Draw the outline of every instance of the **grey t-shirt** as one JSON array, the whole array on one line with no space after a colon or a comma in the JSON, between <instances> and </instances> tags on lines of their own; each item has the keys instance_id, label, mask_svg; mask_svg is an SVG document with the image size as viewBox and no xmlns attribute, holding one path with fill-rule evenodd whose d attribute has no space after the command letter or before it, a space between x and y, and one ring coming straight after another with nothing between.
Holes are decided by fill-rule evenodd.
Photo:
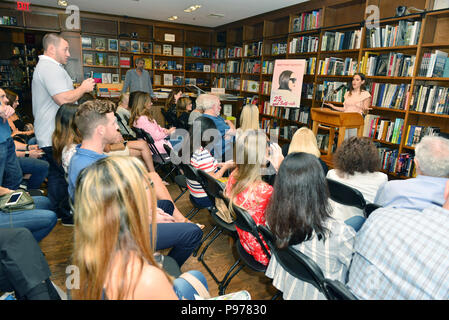
<instances>
[{"instance_id":1,"label":"grey t-shirt","mask_svg":"<svg viewBox=\"0 0 449 320\"><path fill-rule=\"evenodd\" d=\"M125 81L122 92L126 92L129 88L130 93L137 91L142 91L147 93L154 97L152 86L150 75L147 70L143 70L141 76L138 75L136 69L126 71Z\"/></svg>"},{"instance_id":2,"label":"grey t-shirt","mask_svg":"<svg viewBox=\"0 0 449 320\"><path fill-rule=\"evenodd\" d=\"M52 136L55 126L55 116L60 106L54 101L52 97L57 94L69 91L74 89L72 81L69 75L60 63L53 59L44 55L40 55L38 64L37 64L33 74L32 85L32 107L34 119L34 126L35 134L39 147L47 147L52 145Z\"/></svg>"}]
</instances>

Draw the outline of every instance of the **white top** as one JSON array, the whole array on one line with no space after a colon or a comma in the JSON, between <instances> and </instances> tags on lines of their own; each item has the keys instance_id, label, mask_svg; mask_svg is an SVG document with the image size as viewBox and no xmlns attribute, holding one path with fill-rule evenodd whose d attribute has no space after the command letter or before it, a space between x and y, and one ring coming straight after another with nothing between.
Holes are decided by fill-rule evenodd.
<instances>
[{"instance_id":1,"label":"white top","mask_svg":"<svg viewBox=\"0 0 449 320\"><path fill-rule=\"evenodd\" d=\"M354 175L345 175L343 178L338 175L335 169L333 169L328 171L327 178L340 182L360 191L364 197L367 203L373 203L375 197L378 189L382 185L388 181L388 176L382 172L364 173L355 172ZM338 220L344 221L356 215L363 216L363 210L356 208L342 205L330 199L330 202L333 208L333 217Z\"/></svg>"},{"instance_id":2,"label":"white top","mask_svg":"<svg viewBox=\"0 0 449 320\"><path fill-rule=\"evenodd\" d=\"M47 147L52 145L52 135L55 128L55 116L60 106L54 101L52 97L58 94L69 91L74 89L72 81L69 75L62 65L52 58L45 55L40 55L38 64L37 64L33 74L32 85L32 107L34 119L34 129L38 144L40 148Z\"/></svg>"}]
</instances>

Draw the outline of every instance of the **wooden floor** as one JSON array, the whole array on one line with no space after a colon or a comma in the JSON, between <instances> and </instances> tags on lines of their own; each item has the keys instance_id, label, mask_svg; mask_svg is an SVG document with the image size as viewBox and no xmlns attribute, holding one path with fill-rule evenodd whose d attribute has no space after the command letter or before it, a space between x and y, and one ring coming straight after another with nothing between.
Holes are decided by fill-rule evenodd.
<instances>
[{"instance_id":1,"label":"wooden floor","mask_svg":"<svg viewBox=\"0 0 449 320\"><path fill-rule=\"evenodd\" d=\"M45 255L53 275L51 278L60 288L65 289L66 273L66 269L71 263L71 256L73 248L73 227L64 227L58 220L58 223L48 236L40 242L40 246ZM270 299L277 291L271 284L271 279L267 278L263 273L259 273L251 270L245 266L232 280L225 293L229 293L241 290L246 290L250 293L253 300L265 300ZM236 260L237 254L235 250L234 245L228 236L222 234L209 248L205 256L205 261L220 281L229 268ZM190 270L199 270L204 274L208 282L209 290L211 296L218 296L218 286L200 262L195 257L191 256L184 264L181 269L184 272ZM212 227L212 220L206 210L202 210L191 220L205 225L204 234L205 236ZM187 214L192 207L188 195L187 191L175 204L182 213ZM180 192L178 187L172 182L168 188L174 199Z\"/></svg>"}]
</instances>

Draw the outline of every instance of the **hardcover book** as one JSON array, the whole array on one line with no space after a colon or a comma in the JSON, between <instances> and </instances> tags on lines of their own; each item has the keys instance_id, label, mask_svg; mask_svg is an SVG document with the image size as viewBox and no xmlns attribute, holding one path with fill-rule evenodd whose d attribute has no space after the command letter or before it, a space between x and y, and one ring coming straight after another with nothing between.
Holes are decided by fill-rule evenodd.
<instances>
[{"instance_id":1,"label":"hardcover book","mask_svg":"<svg viewBox=\"0 0 449 320\"><path fill-rule=\"evenodd\" d=\"M108 50L111 51L118 51L118 40L116 39L108 39Z\"/></svg>"},{"instance_id":2,"label":"hardcover book","mask_svg":"<svg viewBox=\"0 0 449 320\"><path fill-rule=\"evenodd\" d=\"M152 43L150 42L141 42L141 49L143 53L152 53Z\"/></svg>"},{"instance_id":3,"label":"hardcover book","mask_svg":"<svg viewBox=\"0 0 449 320\"><path fill-rule=\"evenodd\" d=\"M96 53L96 65L104 65L102 66L106 65L106 57L105 53Z\"/></svg>"},{"instance_id":4,"label":"hardcover book","mask_svg":"<svg viewBox=\"0 0 449 320\"><path fill-rule=\"evenodd\" d=\"M106 50L106 39L104 38L95 38L95 49L98 50Z\"/></svg>"},{"instance_id":5,"label":"hardcover book","mask_svg":"<svg viewBox=\"0 0 449 320\"><path fill-rule=\"evenodd\" d=\"M92 38L88 37L81 37L82 43L82 49L92 49Z\"/></svg>"},{"instance_id":6,"label":"hardcover book","mask_svg":"<svg viewBox=\"0 0 449 320\"><path fill-rule=\"evenodd\" d=\"M120 40L120 51L125 52L130 52L130 41L128 40Z\"/></svg>"},{"instance_id":7,"label":"hardcover book","mask_svg":"<svg viewBox=\"0 0 449 320\"><path fill-rule=\"evenodd\" d=\"M154 47L154 54L162 54L162 48L160 44L155 44Z\"/></svg>"},{"instance_id":8,"label":"hardcover book","mask_svg":"<svg viewBox=\"0 0 449 320\"><path fill-rule=\"evenodd\" d=\"M112 74L112 83L116 84L120 82L119 75L120 74Z\"/></svg>"},{"instance_id":9,"label":"hardcover book","mask_svg":"<svg viewBox=\"0 0 449 320\"><path fill-rule=\"evenodd\" d=\"M93 58L93 54L91 53L83 53L83 64L86 65L94 65Z\"/></svg>"},{"instance_id":10,"label":"hardcover book","mask_svg":"<svg viewBox=\"0 0 449 320\"><path fill-rule=\"evenodd\" d=\"M108 55L108 66L118 66L118 56L116 55Z\"/></svg>"},{"instance_id":11,"label":"hardcover book","mask_svg":"<svg viewBox=\"0 0 449 320\"><path fill-rule=\"evenodd\" d=\"M162 47L163 51L162 54L165 55L172 55L172 45L167 44L163 44L163 49Z\"/></svg>"},{"instance_id":12,"label":"hardcover book","mask_svg":"<svg viewBox=\"0 0 449 320\"><path fill-rule=\"evenodd\" d=\"M140 53L140 41L133 40L132 39L130 43L131 51L131 52L138 53Z\"/></svg>"}]
</instances>

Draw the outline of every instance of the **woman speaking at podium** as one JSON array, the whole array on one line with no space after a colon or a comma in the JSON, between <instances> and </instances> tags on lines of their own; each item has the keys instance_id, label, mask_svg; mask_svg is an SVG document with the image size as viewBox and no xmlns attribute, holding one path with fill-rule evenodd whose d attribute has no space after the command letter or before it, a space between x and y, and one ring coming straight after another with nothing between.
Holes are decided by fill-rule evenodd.
<instances>
[{"instance_id":1,"label":"woman speaking at podium","mask_svg":"<svg viewBox=\"0 0 449 320\"><path fill-rule=\"evenodd\" d=\"M345 93L343 107L337 107L330 103L324 102L324 104L330 107L335 110L345 112L355 112L359 113L363 115L367 114L370 109L371 103L371 94L366 90L365 83L365 75L361 73L355 73L352 79L351 85L348 91Z\"/></svg>"}]
</instances>

